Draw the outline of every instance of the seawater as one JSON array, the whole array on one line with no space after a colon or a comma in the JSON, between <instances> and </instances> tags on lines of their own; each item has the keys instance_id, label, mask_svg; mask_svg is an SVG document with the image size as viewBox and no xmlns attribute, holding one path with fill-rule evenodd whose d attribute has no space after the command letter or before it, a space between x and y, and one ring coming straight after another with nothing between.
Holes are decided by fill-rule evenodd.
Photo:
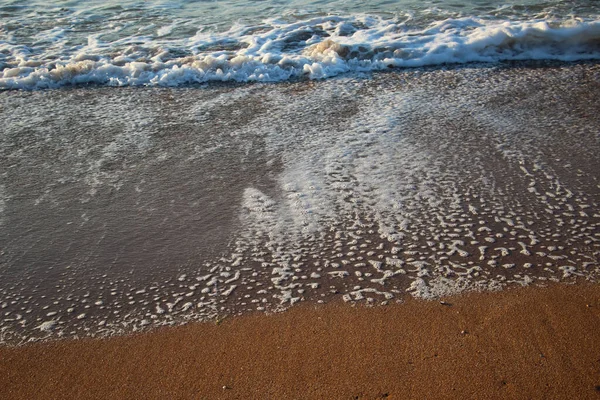
<instances>
[{"instance_id":1,"label":"seawater","mask_svg":"<svg viewBox=\"0 0 600 400\"><path fill-rule=\"evenodd\" d=\"M401 301L407 296L432 299L470 290L495 290L513 286L584 280L597 282L600 275L600 213L598 84L600 71L596 63L548 66L472 67L403 71L367 76L351 74L325 80L175 88L94 86L0 93L0 342L13 344L51 338L113 335L153 327L251 312L278 312L300 301L327 302L336 299L377 304Z\"/></svg>"},{"instance_id":2,"label":"seawater","mask_svg":"<svg viewBox=\"0 0 600 400\"><path fill-rule=\"evenodd\" d=\"M302 301L386 304L411 296L433 300L465 291L587 280L596 283L600 277L600 149L598 9L594 2L369 2L108 2L76 1L54 2L0 2L0 266L0 344L18 344L47 339L116 335L154 327L252 312L277 312Z\"/></svg>"},{"instance_id":3,"label":"seawater","mask_svg":"<svg viewBox=\"0 0 600 400\"><path fill-rule=\"evenodd\" d=\"M469 1L369 1L360 3L347 1L179 1L79 1L45 2L1 1L0 6L0 89L29 89L52 88L76 84L177 86L208 81L271 82L295 79L320 79L354 71L369 71L459 63L517 60L594 60L600 58L600 4L590 1L527 1L523 2Z\"/></svg>"}]
</instances>

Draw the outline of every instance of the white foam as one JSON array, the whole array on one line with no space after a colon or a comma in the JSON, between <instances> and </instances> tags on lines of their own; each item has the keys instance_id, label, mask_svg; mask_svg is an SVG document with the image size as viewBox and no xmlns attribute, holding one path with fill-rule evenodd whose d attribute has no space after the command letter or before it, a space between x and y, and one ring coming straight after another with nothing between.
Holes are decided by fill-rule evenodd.
<instances>
[{"instance_id":1,"label":"white foam","mask_svg":"<svg viewBox=\"0 0 600 400\"><path fill-rule=\"evenodd\" d=\"M174 86L208 81L273 82L298 78L321 79L352 71L373 71L399 67L417 67L450 63L493 62L508 60L554 60L567 61L599 59L600 21L567 19L561 22L540 19L522 21L472 18L450 18L420 26L373 16L353 15L318 17L287 24L276 20L267 21L258 29L236 25L224 32L207 34L199 33L192 37L162 41L161 37L171 32L172 26L160 27L157 38L135 37L102 44L92 36L86 46L72 54L67 39L56 42L42 54L31 55L17 42L4 42L0 47L6 54L0 73L0 89L32 89L53 88L75 84ZM351 35L345 34L347 25L356 27ZM55 55L57 51L65 54L57 61ZM186 53L185 57L172 57L176 53ZM142 42L137 46L125 45L130 42ZM157 54L156 48L165 49ZM313 36L306 39L307 32Z\"/></svg>"},{"instance_id":2,"label":"white foam","mask_svg":"<svg viewBox=\"0 0 600 400\"><path fill-rule=\"evenodd\" d=\"M432 300L461 293L466 291L483 290L497 290L503 288L499 282L492 280L485 282L475 282L463 277L459 277L456 279L449 279L438 275L437 277L428 281L418 278L412 282L407 291L411 293L414 297Z\"/></svg>"},{"instance_id":3,"label":"white foam","mask_svg":"<svg viewBox=\"0 0 600 400\"><path fill-rule=\"evenodd\" d=\"M6 190L4 185L0 184L0 225L1 227L4 223L4 214L6 207Z\"/></svg>"},{"instance_id":4,"label":"white foam","mask_svg":"<svg viewBox=\"0 0 600 400\"><path fill-rule=\"evenodd\" d=\"M50 332L56 327L57 321L55 320L48 320L50 321L46 321L37 326L36 329L38 329L41 331L46 332Z\"/></svg>"}]
</instances>

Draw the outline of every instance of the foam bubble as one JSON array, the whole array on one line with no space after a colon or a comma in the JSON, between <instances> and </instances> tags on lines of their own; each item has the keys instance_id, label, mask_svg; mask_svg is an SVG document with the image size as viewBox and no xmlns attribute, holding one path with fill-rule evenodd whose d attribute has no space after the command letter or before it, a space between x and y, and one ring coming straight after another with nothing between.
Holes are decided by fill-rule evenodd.
<instances>
[{"instance_id":1,"label":"foam bubble","mask_svg":"<svg viewBox=\"0 0 600 400\"><path fill-rule=\"evenodd\" d=\"M162 36L169 36L172 26L160 28L156 37L138 37L102 43L92 37L87 46L73 53L68 38L60 39L51 47L33 55L25 52L18 42L6 42L1 46L6 54L0 66L0 89L41 89L80 84L95 84L117 86L174 86L214 81L257 82L274 82L300 78L323 79L351 71L359 72L383 70L400 67L418 67L452 63L491 62L510 60L553 60L568 61L600 59L597 43L600 38L600 20L565 19L557 22L542 19L526 20L487 19L474 17L450 18L415 25L405 21L390 20L379 16L352 15L342 16L315 17L291 23L271 20L257 27L236 25L227 31L162 41ZM142 43L135 46L125 46L129 41ZM57 61L56 51L64 53ZM348 26L354 27L349 35Z\"/></svg>"}]
</instances>

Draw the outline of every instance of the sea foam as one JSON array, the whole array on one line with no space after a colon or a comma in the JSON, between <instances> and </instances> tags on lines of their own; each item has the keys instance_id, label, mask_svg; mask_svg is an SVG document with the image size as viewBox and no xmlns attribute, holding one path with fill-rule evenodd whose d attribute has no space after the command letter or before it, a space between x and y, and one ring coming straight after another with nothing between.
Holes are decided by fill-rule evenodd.
<instances>
[{"instance_id":1,"label":"sea foam","mask_svg":"<svg viewBox=\"0 0 600 400\"><path fill-rule=\"evenodd\" d=\"M288 23L273 19L256 26L235 25L224 32L201 33L176 39L162 39L171 28L160 29L156 36L135 36L108 41L100 35L90 36L86 45L72 47L68 35L50 31L52 46L37 48L23 45L17 39L0 41L0 89L33 89L56 88L68 85L93 84L116 86L177 86L214 81L257 82L274 82L298 79L322 79L349 72L366 72L406 67L416 67L475 62L487 63L514 60L548 60L571 61L600 59L600 21L591 18L581 19L572 18L561 21L535 19L522 21L471 17L449 18L427 23L414 24L410 19L402 21L386 19L379 16L352 15L348 16L322 16Z\"/></svg>"}]
</instances>

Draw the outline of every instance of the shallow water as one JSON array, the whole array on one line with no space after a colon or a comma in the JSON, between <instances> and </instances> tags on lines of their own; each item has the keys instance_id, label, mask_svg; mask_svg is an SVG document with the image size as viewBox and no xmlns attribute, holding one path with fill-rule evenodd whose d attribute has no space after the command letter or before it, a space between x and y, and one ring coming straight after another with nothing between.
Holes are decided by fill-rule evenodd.
<instances>
[{"instance_id":1,"label":"shallow water","mask_svg":"<svg viewBox=\"0 0 600 400\"><path fill-rule=\"evenodd\" d=\"M472 289L496 290L513 285L542 284L549 281L597 280L599 271L600 212L598 91L600 72L597 64L523 65L406 71L371 75L352 74L330 80L272 84L214 85L191 88L68 88L50 91L7 91L0 93L0 114L4 127L0 136L0 340L11 344L44 338L95 336L130 332L150 327L253 311L276 311L300 301L365 301L376 304L401 300L406 294L430 299Z\"/></svg>"}]
</instances>

